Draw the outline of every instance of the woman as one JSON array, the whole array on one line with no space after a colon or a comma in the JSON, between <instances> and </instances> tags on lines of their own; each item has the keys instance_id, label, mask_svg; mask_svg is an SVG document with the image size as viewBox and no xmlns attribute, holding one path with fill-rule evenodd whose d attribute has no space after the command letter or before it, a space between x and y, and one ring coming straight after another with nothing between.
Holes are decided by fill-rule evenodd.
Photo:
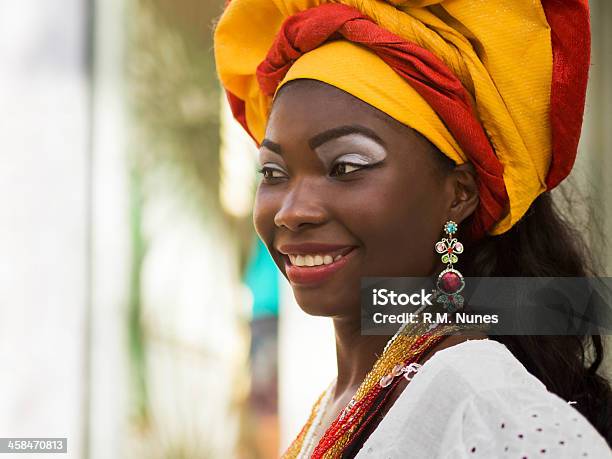
<instances>
[{"instance_id":1,"label":"woman","mask_svg":"<svg viewBox=\"0 0 612 459\"><path fill-rule=\"evenodd\" d=\"M312 414L284 457L610 457L612 398L609 383L596 373L604 354L600 337L488 336L478 329L460 334L457 325L415 328L392 337L362 336L359 283L363 276L430 276L441 272L452 259L437 256L439 237L457 238L466 248L453 242L463 276L583 276L592 274L577 238L553 208L549 193L570 171L575 157L583 109L589 58L588 9L585 2L476 2L472 0L437 1L315 0L232 0L216 28L215 47L218 71L236 117L260 146L261 181L254 210L255 228L291 285L298 303L306 313L333 318L339 375L314 405ZM584 359L591 346L595 356L591 362Z\"/></svg>"}]
</instances>

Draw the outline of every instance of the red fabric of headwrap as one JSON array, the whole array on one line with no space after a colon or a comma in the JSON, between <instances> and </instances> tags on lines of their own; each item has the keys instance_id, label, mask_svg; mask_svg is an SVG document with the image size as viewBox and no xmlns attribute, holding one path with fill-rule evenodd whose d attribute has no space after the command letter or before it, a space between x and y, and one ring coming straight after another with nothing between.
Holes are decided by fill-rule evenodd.
<instances>
[{"instance_id":1,"label":"red fabric of headwrap","mask_svg":"<svg viewBox=\"0 0 612 459\"><path fill-rule=\"evenodd\" d=\"M551 91L551 123L553 156L546 180L547 189L552 189L569 174L575 161L582 124L590 58L590 22L588 4L586 0L543 0L542 4L550 27L553 51L553 73Z\"/></svg>"},{"instance_id":2,"label":"red fabric of headwrap","mask_svg":"<svg viewBox=\"0 0 612 459\"><path fill-rule=\"evenodd\" d=\"M475 214L469 236L474 239L482 237L502 216L508 203L508 197L503 177L503 168L474 112L467 92L459 80L440 59L430 52L399 37L378 25L355 8L340 4L325 4L301 12L290 17L285 21L265 60L258 67L257 76L262 92L272 97L281 81L295 61L302 55L331 40L344 39L367 47L374 52L411 85L428 103L441 118L476 169L479 179L480 204ZM244 118L239 106L235 106L237 119Z\"/></svg>"},{"instance_id":3,"label":"red fabric of headwrap","mask_svg":"<svg viewBox=\"0 0 612 459\"><path fill-rule=\"evenodd\" d=\"M252 134L250 130L246 119L245 102L241 99L226 89L225 91L230 108L234 117L241 125L250 136L257 142L255 138Z\"/></svg>"}]
</instances>

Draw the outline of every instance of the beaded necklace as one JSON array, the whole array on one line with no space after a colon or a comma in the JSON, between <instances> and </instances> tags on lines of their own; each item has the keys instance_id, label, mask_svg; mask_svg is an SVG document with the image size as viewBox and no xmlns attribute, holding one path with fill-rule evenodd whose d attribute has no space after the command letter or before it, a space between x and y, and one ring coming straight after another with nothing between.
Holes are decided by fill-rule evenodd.
<instances>
[{"instance_id":1,"label":"beaded necklace","mask_svg":"<svg viewBox=\"0 0 612 459\"><path fill-rule=\"evenodd\" d=\"M406 324L389 340L383 351L347 406L332 423L315 446L314 439L330 400L335 382L324 391L316 402L306 423L296 438L283 455L282 459L325 458L339 458L358 430L366 415L380 394L388 389L395 378L402 375L411 376L419 367L416 361L446 336L466 328L456 325L430 326L420 323L408 333L405 332Z\"/></svg>"},{"instance_id":2,"label":"beaded necklace","mask_svg":"<svg viewBox=\"0 0 612 459\"><path fill-rule=\"evenodd\" d=\"M305 459L309 458L313 450L316 446L315 439L321 426L322 420L328 409L336 383L336 378L323 393L314 418L305 436L301 450L298 455L298 459Z\"/></svg>"}]
</instances>

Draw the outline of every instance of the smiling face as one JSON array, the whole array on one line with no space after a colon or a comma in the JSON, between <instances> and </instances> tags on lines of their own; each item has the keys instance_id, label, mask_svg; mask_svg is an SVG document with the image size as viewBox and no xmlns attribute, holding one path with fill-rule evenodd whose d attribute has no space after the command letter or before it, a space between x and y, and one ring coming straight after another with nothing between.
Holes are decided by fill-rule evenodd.
<instances>
[{"instance_id":1,"label":"smiling face","mask_svg":"<svg viewBox=\"0 0 612 459\"><path fill-rule=\"evenodd\" d=\"M330 85L310 80L296 80L285 85L277 94L258 156L263 177L257 192L254 213L255 228L278 266L290 282L298 304L309 314L336 317L359 314L361 276L428 276L438 265L433 246L441 235L444 224L449 218L459 222L475 208L478 199L461 200L461 184L466 180L468 192L470 179L453 172L453 167L444 166L446 159L422 136L364 102Z\"/></svg>"}]
</instances>

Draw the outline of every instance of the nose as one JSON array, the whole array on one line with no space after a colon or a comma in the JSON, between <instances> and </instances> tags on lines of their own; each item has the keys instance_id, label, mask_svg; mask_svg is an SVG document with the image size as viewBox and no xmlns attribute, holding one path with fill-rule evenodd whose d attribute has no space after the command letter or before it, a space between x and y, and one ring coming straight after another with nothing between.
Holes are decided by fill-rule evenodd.
<instances>
[{"instance_id":1,"label":"nose","mask_svg":"<svg viewBox=\"0 0 612 459\"><path fill-rule=\"evenodd\" d=\"M284 198L281 205L274 218L274 222L277 227L284 227L294 232L298 231L306 227L311 226L319 225L325 222L328 218L328 214L323 204L324 200L320 199L317 185L307 179L303 179L296 183L290 190Z\"/></svg>"}]
</instances>

